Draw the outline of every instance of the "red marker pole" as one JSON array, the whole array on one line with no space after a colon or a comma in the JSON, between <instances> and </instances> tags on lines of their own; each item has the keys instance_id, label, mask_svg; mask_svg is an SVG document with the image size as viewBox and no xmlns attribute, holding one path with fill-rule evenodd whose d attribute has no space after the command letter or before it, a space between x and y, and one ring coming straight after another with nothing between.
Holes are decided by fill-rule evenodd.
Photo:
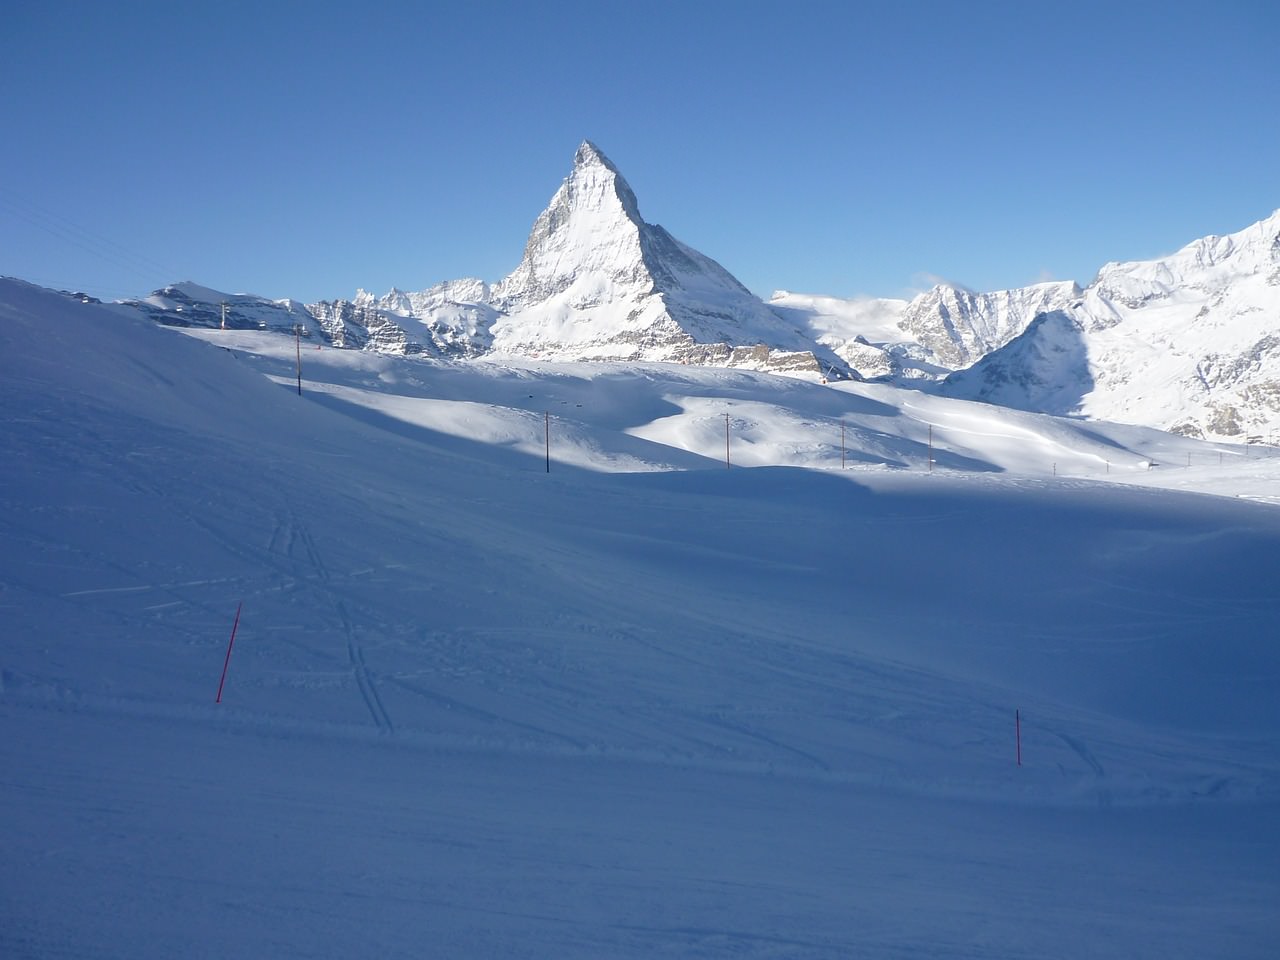
<instances>
[{"instance_id":1,"label":"red marker pole","mask_svg":"<svg viewBox=\"0 0 1280 960\"><path fill-rule=\"evenodd\" d=\"M1020 725L1020 710L1015 709L1015 726L1016 746L1017 766L1022 767L1021 754Z\"/></svg>"},{"instance_id":2,"label":"red marker pole","mask_svg":"<svg viewBox=\"0 0 1280 960\"><path fill-rule=\"evenodd\" d=\"M237 606L237 612L234 620L223 668L222 674L215 703L220 703L235 637L241 612L242 602Z\"/></svg>"}]
</instances>

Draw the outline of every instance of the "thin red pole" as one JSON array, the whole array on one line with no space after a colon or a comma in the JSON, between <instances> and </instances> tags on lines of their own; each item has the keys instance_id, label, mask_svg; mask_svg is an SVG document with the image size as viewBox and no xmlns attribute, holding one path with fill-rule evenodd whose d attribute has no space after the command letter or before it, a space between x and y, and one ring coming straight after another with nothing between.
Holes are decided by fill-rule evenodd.
<instances>
[{"instance_id":1,"label":"thin red pole","mask_svg":"<svg viewBox=\"0 0 1280 960\"><path fill-rule=\"evenodd\" d=\"M242 602L237 606L237 612L234 620L223 668L222 674L215 703L220 703L235 637L241 612Z\"/></svg>"},{"instance_id":2,"label":"thin red pole","mask_svg":"<svg viewBox=\"0 0 1280 960\"><path fill-rule=\"evenodd\" d=\"M1016 709L1015 714L1016 745L1017 755L1017 764L1020 768L1022 764L1021 757L1020 726L1020 710Z\"/></svg>"}]
</instances>

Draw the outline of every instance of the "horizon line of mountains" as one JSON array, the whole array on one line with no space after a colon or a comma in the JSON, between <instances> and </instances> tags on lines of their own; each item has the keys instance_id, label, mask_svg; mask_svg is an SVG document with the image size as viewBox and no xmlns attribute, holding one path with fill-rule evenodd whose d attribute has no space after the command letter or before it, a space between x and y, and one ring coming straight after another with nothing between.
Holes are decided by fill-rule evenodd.
<instances>
[{"instance_id":1,"label":"horizon line of mountains","mask_svg":"<svg viewBox=\"0 0 1280 960\"><path fill-rule=\"evenodd\" d=\"M634 193L611 161L586 140L575 152L572 169L532 228L520 264L497 284L470 278L442 282L420 292L367 293L311 304L221 293L190 283L175 284L129 304L165 325L220 326L242 329L292 330L295 324L336 347L444 359L510 355L552 361L670 362L742 368L816 379L879 381L1038 412L1134 423L1207 439L1258 440L1280 431L1280 211L1234 234L1195 240L1168 258L1105 264L1088 287L1061 280L983 294L942 283L910 300L835 298L778 291L767 303L754 295L720 264L642 219Z\"/></svg>"}]
</instances>

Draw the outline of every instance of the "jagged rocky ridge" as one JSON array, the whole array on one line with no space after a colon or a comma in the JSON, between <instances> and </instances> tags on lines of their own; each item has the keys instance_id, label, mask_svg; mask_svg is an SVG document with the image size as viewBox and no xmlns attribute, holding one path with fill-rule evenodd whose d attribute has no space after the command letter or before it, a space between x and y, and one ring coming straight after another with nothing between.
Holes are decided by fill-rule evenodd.
<instances>
[{"instance_id":1,"label":"jagged rocky ridge","mask_svg":"<svg viewBox=\"0 0 1280 960\"><path fill-rule=\"evenodd\" d=\"M1091 285L1064 309L1040 317L1024 333L969 368L949 376L940 388L948 395L1031 410L1147 425L1194 437L1275 442L1280 424L1280 216L1279 212L1234 234L1201 238L1168 257L1147 261L1106 264Z\"/></svg>"}]
</instances>

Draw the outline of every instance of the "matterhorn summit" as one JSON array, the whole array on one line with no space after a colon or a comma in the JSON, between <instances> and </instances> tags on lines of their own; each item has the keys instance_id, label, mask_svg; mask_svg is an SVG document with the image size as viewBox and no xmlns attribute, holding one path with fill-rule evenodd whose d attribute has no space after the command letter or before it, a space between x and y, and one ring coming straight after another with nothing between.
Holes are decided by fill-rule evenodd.
<instances>
[{"instance_id":1,"label":"matterhorn summit","mask_svg":"<svg viewBox=\"0 0 1280 960\"><path fill-rule=\"evenodd\" d=\"M822 348L821 363L811 338L779 317L716 262L676 240L664 228L643 221L635 195L618 170L594 144L584 141L575 153L572 171L533 226L520 265L493 289L490 302L501 314L492 327L493 351L561 360L591 359L669 361L810 372L816 375L845 365Z\"/></svg>"},{"instance_id":2,"label":"matterhorn summit","mask_svg":"<svg viewBox=\"0 0 1280 960\"><path fill-rule=\"evenodd\" d=\"M533 225L521 263L494 291L493 302L513 312L553 302L591 307L611 298L613 293L649 283L645 260L645 229L634 193L613 165L592 143L584 141L575 154L573 170Z\"/></svg>"}]
</instances>

